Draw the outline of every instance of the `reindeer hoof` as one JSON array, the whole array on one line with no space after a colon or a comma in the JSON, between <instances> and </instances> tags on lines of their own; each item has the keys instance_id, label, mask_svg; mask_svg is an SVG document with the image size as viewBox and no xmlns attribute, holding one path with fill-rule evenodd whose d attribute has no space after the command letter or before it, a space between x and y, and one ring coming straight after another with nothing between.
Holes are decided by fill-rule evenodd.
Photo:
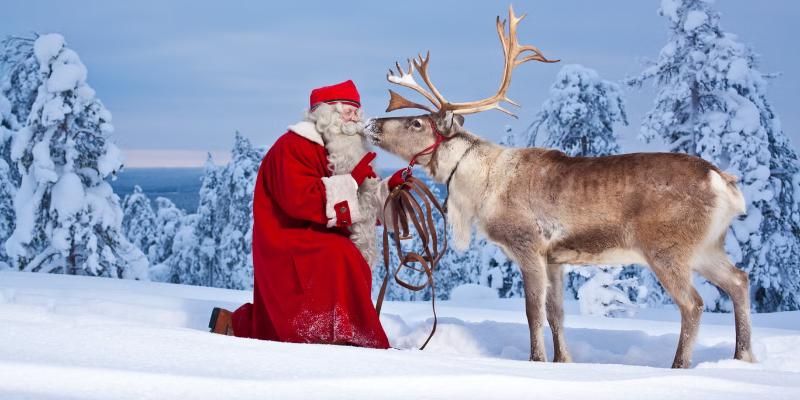
<instances>
[{"instance_id":1,"label":"reindeer hoof","mask_svg":"<svg viewBox=\"0 0 800 400\"><path fill-rule=\"evenodd\" d=\"M743 361L751 363L756 363L757 361L753 355L752 355L751 351L747 350L748 351L736 351L734 357L734 359Z\"/></svg>"},{"instance_id":2,"label":"reindeer hoof","mask_svg":"<svg viewBox=\"0 0 800 400\"><path fill-rule=\"evenodd\" d=\"M554 357L553 362L562 363L571 363L572 359L570 355L568 354L556 354Z\"/></svg>"},{"instance_id":3,"label":"reindeer hoof","mask_svg":"<svg viewBox=\"0 0 800 400\"><path fill-rule=\"evenodd\" d=\"M691 362L689 361L679 360L675 360L673 363L671 368L676 369L687 369L691 367Z\"/></svg>"},{"instance_id":4,"label":"reindeer hoof","mask_svg":"<svg viewBox=\"0 0 800 400\"><path fill-rule=\"evenodd\" d=\"M529 359L529 361L540 362L547 362L547 360L546 355L542 354L532 354Z\"/></svg>"}]
</instances>

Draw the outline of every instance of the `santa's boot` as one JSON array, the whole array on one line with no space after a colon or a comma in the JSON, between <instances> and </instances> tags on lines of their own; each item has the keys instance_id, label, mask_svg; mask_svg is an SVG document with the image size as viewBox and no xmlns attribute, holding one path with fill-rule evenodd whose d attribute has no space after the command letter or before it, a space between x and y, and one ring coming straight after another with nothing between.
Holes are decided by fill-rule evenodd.
<instances>
[{"instance_id":1,"label":"santa's boot","mask_svg":"<svg viewBox=\"0 0 800 400\"><path fill-rule=\"evenodd\" d=\"M225 335L233 336L232 319L232 312L221 308L215 307L212 312L211 317L209 323L209 327L211 332Z\"/></svg>"}]
</instances>

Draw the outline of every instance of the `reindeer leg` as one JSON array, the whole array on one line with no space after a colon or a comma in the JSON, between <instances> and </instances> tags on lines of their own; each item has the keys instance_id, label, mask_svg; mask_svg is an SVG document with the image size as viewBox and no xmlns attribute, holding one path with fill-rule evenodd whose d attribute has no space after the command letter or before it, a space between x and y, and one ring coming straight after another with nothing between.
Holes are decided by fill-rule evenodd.
<instances>
[{"instance_id":1,"label":"reindeer leg","mask_svg":"<svg viewBox=\"0 0 800 400\"><path fill-rule=\"evenodd\" d=\"M689 368L691 364L692 347L696 337L703 308L703 300L693 286L691 272L686 263L681 261L679 256L668 255L663 252L657 252L655 257L649 257L648 261L652 269L665 289L670 294L680 310L681 316L681 329L677 349L672 368Z\"/></svg>"},{"instance_id":2,"label":"reindeer leg","mask_svg":"<svg viewBox=\"0 0 800 400\"><path fill-rule=\"evenodd\" d=\"M531 350L530 357L530 361L547 361L546 353L544 344L543 325L545 317L545 302L547 290L547 284L546 261L542 254L526 249L525 254L520 257L516 257L520 266L525 288L525 295L526 313L528 321L530 333Z\"/></svg>"},{"instance_id":3,"label":"reindeer leg","mask_svg":"<svg viewBox=\"0 0 800 400\"><path fill-rule=\"evenodd\" d=\"M564 337L563 320L564 322L563 301L563 273L561 264L548 264L547 273L549 284L547 291L547 299L546 303L547 319L552 333L554 348L553 362L571 362L571 357L567 349Z\"/></svg>"},{"instance_id":4,"label":"reindeer leg","mask_svg":"<svg viewBox=\"0 0 800 400\"><path fill-rule=\"evenodd\" d=\"M728 294L734 305L736 340L734 359L750 362L756 362L751 349L750 299L749 294L749 279L747 273L735 267L723 249L719 249L716 263L700 266L697 271L708 280Z\"/></svg>"}]
</instances>

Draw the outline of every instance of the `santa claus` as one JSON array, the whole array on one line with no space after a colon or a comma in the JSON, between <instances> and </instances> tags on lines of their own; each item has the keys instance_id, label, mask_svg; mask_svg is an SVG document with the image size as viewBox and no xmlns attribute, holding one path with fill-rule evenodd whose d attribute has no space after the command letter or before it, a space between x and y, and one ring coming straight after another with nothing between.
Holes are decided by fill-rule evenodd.
<instances>
[{"instance_id":1,"label":"santa claus","mask_svg":"<svg viewBox=\"0 0 800 400\"><path fill-rule=\"evenodd\" d=\"M213 310L209 326L213 332L244 337L288 342L341 344L388 349L389 344L371 300L372 268L377 258L375 227L384 200L393 187L403 182L402 170L381 182L370 164L377 154L369 151L361 133L364 127L359 94L353 82L349 81L313 90L304 120L293 125L273 145L261 162L254 191L253 210L254 219L252 249L254 272L254 302L245 304L233 312L218 308Z\"/></svg>"}]
</instances>

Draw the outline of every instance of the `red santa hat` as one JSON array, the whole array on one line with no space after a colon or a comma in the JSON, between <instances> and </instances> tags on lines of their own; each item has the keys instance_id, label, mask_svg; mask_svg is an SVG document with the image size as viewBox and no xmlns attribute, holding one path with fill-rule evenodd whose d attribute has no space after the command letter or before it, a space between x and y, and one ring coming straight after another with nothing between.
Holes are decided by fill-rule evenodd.
<instances>
[{"instance_id":1,"label":"red santa hat","mask_svg":"<svg viewBox=\"0 0 800 400\"><path fill-rule=\"evenodd\" d=\"M312 110L321 103L327 103L342 102L360 108L360 95L351 79L334 85L313 89L310 96L310 109Z\"/></svg>"}]
</instances>

